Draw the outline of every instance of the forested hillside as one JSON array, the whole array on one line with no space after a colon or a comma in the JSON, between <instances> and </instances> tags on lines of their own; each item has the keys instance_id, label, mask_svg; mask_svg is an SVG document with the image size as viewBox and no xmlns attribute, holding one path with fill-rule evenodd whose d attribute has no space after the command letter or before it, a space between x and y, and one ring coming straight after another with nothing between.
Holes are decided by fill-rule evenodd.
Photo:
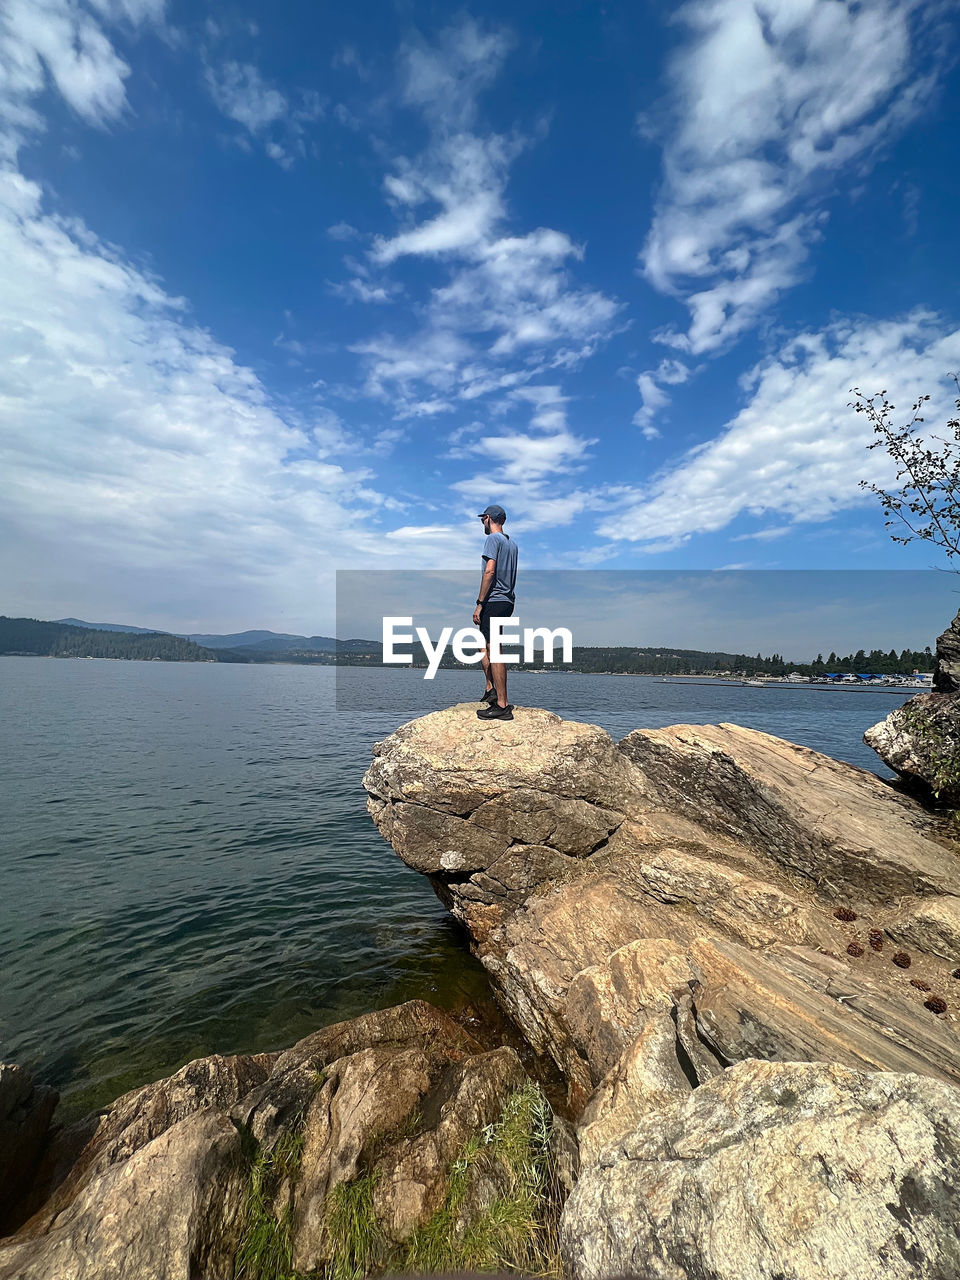
<instances>
[{"instance_id":1,"label":"forested hillside","mask_svg":"<svg viewBox=\"0 0 960 1280\"><path fill-rule=\"evenodd\" d=\"M92 630L87 628L31 619L0 616L0 654L8 654L82 658L82 657L177 661L219 661L218 655L188 640L162 633L133 634L122 632Z\"/></svg>"}]
</instances>

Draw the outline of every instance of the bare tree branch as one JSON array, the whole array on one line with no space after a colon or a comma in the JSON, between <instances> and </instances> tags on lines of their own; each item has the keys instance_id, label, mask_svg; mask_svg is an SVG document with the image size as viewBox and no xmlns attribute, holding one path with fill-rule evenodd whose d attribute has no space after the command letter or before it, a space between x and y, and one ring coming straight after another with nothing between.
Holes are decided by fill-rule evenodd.
<instances>
[{"instance_id":1,"label":"bare tree branch","mask_svg":"<svg viewBox=\"0 0 960 1280\"><path fill-rule=\"evenodd\" d=\"M862 479L859 486L878 496L886 518L885 525L888 531L899 526L907 530L906 534L889 533L894 542L906 544L914 540L928 541L941 548L949 558L960 555L960 418L949 420L946 431L953 436L931 435L932 448L925 441L920 430L924 422L921 410L930 397L922 394L913 404L911 418L904 427L893 426L894 405L887 400L885 390L866 397L858 386L850 390L854 398L850 407L867 418L877 438L867 445L868 450L883 447L896 465L896 477L903 487L890 492L871 482ZM960 376L952 374L953 382L960 394ZM959 395L955 407L960 410Z\"/></svg>"}]
</instances>

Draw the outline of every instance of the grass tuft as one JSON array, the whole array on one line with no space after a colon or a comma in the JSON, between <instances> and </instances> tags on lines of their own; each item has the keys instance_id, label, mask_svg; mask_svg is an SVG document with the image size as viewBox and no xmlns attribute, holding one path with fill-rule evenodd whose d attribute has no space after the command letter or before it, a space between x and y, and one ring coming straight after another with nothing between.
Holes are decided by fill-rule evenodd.
<instances>
[{"instance_id":1,"label":"grass tuft","mask_svg":"<svg viewBox=\"0 0 960 1280\"><path fill-rule=\"evenodd\" d=\"M234 1273L236 1280L294 1280L291 1262L291 1211L288 1203L278 1220L274 1208L274 1199L281 1179L272 1154L260 1150L251 1167L246 1208L246 1225L236 1256Z\"/></svg>"},{"instance_id":2,"label":"grass tuft","mask_svg":"<svg viewBox=\"0 0 960 1280\"><path fill-rule=\"evenodd\" d=\"M552 1112L540 1089L530 1082L507 1099L499 1120L468 1140L450 1169L445 1200L439 1210L400 1247L392 1247L375 1213L374 1197L380 1171L375 1168L332 1190L326 1205L327 1265L311 1275L316 1280L363 1280L369 1276L410 1272L500 1271L555 1278L561 1276L558 1225L562 1200L550 1148ZM298 1178L304 1142L301 1116L281 1135L272 1152L258 1150L251 1163L245 1230L236 1258L234 1280L308 1280L292 1268L290 1197L278 1214L278 1203L286 1186ZM471 1203L471 1193L485 1185L500 1189L495 1199L479 1212ZM420 1125L419 1114L404 1126L412 1132Z\"/></svg>"},{"instance_id":3,"label":"grass tuft","mask_svg":"<svg viewBox=\"0 0 960 1280\"><path fill-rule=\"evenodd\" d=\"M330 1260L325 1270L326 1280L359 1280L382 1268L386 1260L387 1241L374 1211L373 1198L380 1171L372 1171L349 1183L340 1183L329 1196L326 1225L331 1252Z\"/></svg>"},{"instance_id":4,"label":"grass tuft","mask_svg":"<svg viewBox=\"0 0 960 1280\"><path fill-rule=\"evenodd\" d=\"M504 1271L555 1277L560 1275L558 1228L560 1197L550 1149L551 1109L540 1089L530 1081L507 1100L500 1120L469 1140L451 1170L445 1203L409 1240L396 1269L411 1272L463 1271ZM471 1184L486 1173L504 1187L503 1193L466 1225L461 1219Z\"/></svg>"},{"instance_id":5,"label":"grass tuft","mask_svg":"<svg viewBox=\"0 0 960 1280\"><path fill-rule=\"evenodd\" d=\"M299 1173L304 1143L303 1123L305 1114L301 1110L294 1119L291 1128L283 1130L271 1152L257 1147L251 1162L245 1210L245 1227L235 1259L234 1280L299 1280L298 1274L292 1269L291 1254L292 1209L289 1198L278 1217L276 1209L277 1201L284 1184L294 1182Z\"/></svg>"}]
</instances>

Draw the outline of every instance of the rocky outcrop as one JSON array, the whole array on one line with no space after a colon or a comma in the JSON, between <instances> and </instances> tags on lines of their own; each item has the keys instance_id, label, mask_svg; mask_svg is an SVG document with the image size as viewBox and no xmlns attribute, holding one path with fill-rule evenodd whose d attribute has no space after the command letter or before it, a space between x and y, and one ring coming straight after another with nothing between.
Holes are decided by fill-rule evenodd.
<instances>
[{"instance_id":1,"label":"rocky outcrop","mask_svg":"<svg viewBox=\"0 0 960 1280\"><path fill-rule=\"evenodd\" d=\"M907 787L929 803L948 808L960 808L960 692L940 693L932 692L917 695L864 733L864 742L872 748L889 768L898 774Z\"/></svg>"},{"instance_id":2,"label":"rocky outcrop","mask_svg":"<svg viewBox=\"0 0 960 1280\"><path fill-rule=\"evenodd\" d=\"M953 809L960 808L960 618L959 614L938 639L932 692L918 694L865 732L864 740L890 769L897 773L908 788L929 804Z\"/></svg>"},{"instance_id":3,"label":"rocky outcrop","mask_svg":"<svg viewBox=\"0 0 960 1280\"><path fill-rule=\"evenodd\" d=\"M32 1181L41 1162L50 1123L58 1098L56 1091L35 1084L30 1074L16 1064L0 1063L0 1234L17 1224L17 1208L22 1199L24 1190Z\"/></svg>"},{"instance_id":4,"label":"rocky outcrop","mask_svg":"<svg viewBox=\"0 0 960 1280\"><path fill-rule=\"evenodd\" d=\"M674 1099L649 1109L651 1086L643 1082L640 1107L619 1104L620 1125L610 1124L567 1203L562 1229L568 1275L582 1280L634 1274L653 1280L768 1280L775 1276L806 1280L939 1280L960 1274L960 1241L956 1229L957 1188L960 1184L960 1089L922 1076L855 1072L836 1065L742 1061L694 1090L678 1090ZM586 1131L589 1141L602 1121L595 1119ZM600 1091L609 1099L617 1082Z\"/></svg>"},{"instance_id":5,"label":"rocky outcrop","mask_svg":"<svg viewBox=\"0 0 960 1280\"><path fill-rule=\"evenodd\" d=\"M364 1269L371 1270L418 1248L417 1235L449 1205L451 1171L473 1141L499 1123L511 1098L523 1092L528 1080L516 1053L507 1047L484 1052L473 1038L432 1006L414 1002L317 1032L280 1056L269 1079L234 1110L234 1117L255 1136L268 1159L293 1132L300 1147L295 1177L281 1177L272 1191L274 1215L288 1223L291 1264L297 1271L358 1264L349 1251L365 1250ZM454 1231L462 1234L509 1190L511 1171L495 1159L468 1163L452 1219L463 1217ZM361 1242L350 1238L341 1218L363 1218L366 1234Z\"/></svg>"},{"instance_id":6,"label":"rocky outcrop","mask_svg":"<svg viewBox=\"0 0 960 1280\"><path fill-rule=\"evenodd\" d=\"M560 1066L577 1112L581 1173L563 1214L565 1269L583 1280L633 1273L655 1280L804 1280L825 1274L848 1280L955 1275L960 1267L954 1212L960 1182L958 1025L960 946L960 850L925 809L872 774L763 734L729 725L638 730L616 745L596 726L572 724L539 709L517 709L512 722L478 724L471 705L425 715L378 744L365 781L370 815L404 860L429 877L439 896L465 925L503 1003L533 1046Z\"/></svg>"},{"instance_id":7,"label":"rocky outcrop","mask_svg":"<svg viewBox=\"0 0 960 1280\"><path fill-rule=\"evenodd\" d=\"M429 876L439 895L466 927L503 1003L537 1051L552 1055L570 1083L571 1102L585 1099L653 1016L667 1013L676 1028L676 1055L700 1079L746 1057L836 1062L862 1070L913 1071L960 1080L956 1026L957 984L950 975L960 956L916 927L917 911L960 897L960 857L922 808L869 773L764 734L727 725L635 731L617 745L597 726L572 724L539 709L518 709L512 722L480 724L466 705L443 710L406 725L379 745L365 780L372 817L402 858ZM893 937L909 937L909 972L893 963ZM924 1006L931 993L947 1002L944 1016Z\"/></svg>"},{"instance_id":8,"label":"rocky outcrop","mask_svg":"<svg viewBox=\"0 0 960 1280\"><path fill-rule=\"evenodd\" d=\"M270 1066L278 1054L225 1057L218 1055L190 1062L170 1077L121 1095L102 1115L88 1117L52 1136L32 1190L34 1213L20 1230L23 1237L43 1234L85 1188L113 1166L120 1165L145 1146L183 1120L209 1107L224 1111L268 1077Z\"/></svg>"},{"instance_id":9,"label":"rocky outcrop","mask_svg":"<svg viewBox=\"0 0 960 1280\"><path fill-rule=\"evenodd\" d=\"M238 1268L255 1275L267 1254L284 1274L329 1266L338 1274L372 1271L439 1248L434 1220L443 1215L442 1255L453 1264L468 1258L477 1238L492 1240L521 1266L559 1213L559 1199L546 1171L554 1117L511 1048L485 1050L444 1013L417 1001L320 1030L283 1053L197 1060L167 1079L127 1094L91 1125L89 1139L60 1182L28 1222L0 1245L0 1280L115 1280L231 1280ZM520 1197L532 1215L529 1231L499 1239L501 1207Z\"/></svg>"},{"instance_id":10,"label":"rocky outcrop","mask_svg":"<svg viewBox=\"0 0 960 1280\"><path fill-rule=\"evenodd\" d=\"M417 1001L319 1030L284 1053L199 1060L75 1126L46 1135L52 1103L14 1068L0 1072L0 1128L27 1169L15 1233L0 1242L0 1280L194 1280L264 1273L346 1275L495 1269L554 1274L560 1264L578 1280L632 1273L659 1280L942 1278L960 1273L956 1212L960 1133L960 850L933 815L873 775L757 732L726 725L635 731L616 745L601 729L521 707L510 722L477 722L473 704L424 716L379 743L365 781L376 825L464 924L503 1004L534 1049L561 1069L576 1130L555 1116L512 1047L485 1047L444 1013Z\"/></svg>"},{"instance_id":11,"label":"rocky outcrop","mask_svg":"<svg viewBox=\"0 0 960 1280\"><path fill-rule=\"evenodd\" d=\"M934 691L945 693L960 693L960 610L952 622L938 638L936 646L936 657L933 684Z\"/></svg>"}]
</instances>

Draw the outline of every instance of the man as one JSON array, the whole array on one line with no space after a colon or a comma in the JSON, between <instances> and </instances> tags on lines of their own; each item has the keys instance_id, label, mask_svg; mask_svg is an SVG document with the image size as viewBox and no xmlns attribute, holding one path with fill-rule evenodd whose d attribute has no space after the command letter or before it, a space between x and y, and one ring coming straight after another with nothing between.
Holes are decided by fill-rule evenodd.
<instances>
[{"instance_id":1,"label":"man","mask_svg":"<svg viewBox=\"0 0 960 1280\"><path fill-rule=\"evenodd\" d=\"M506 664L490 662L490 619L496 617L508 617L513 615L518 552L516 544L502 530L507 515L501 506L491 503L479 517L483 522L485 538L482 553L484 563L483 574L472 622L480 629L486 643L480 661L486 678L486 690L481 701L485 704L476 712L479 719L486 720L513 720L513 708L507 701Z\"/></svg>"}]
</instances>

